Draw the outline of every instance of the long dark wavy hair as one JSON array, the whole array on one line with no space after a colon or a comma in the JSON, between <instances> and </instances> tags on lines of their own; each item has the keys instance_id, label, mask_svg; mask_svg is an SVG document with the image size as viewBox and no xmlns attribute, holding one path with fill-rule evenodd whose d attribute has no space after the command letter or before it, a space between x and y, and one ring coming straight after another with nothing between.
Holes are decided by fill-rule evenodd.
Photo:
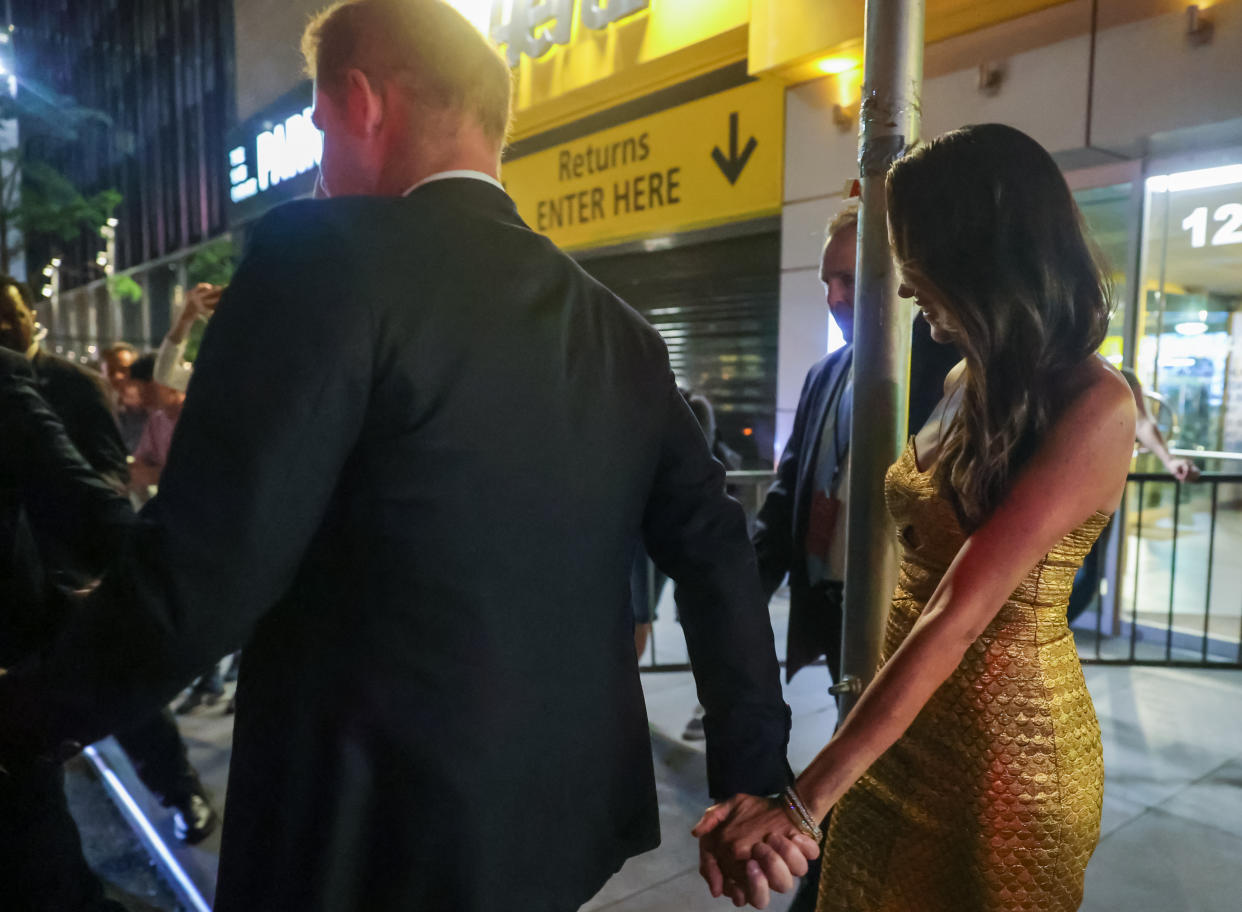
<instances>
[{"instance_id":1,"label":"long dark wavy hair","mask_svg":"<svg viewBox=\"0 0 1242 912\"><path fill-rule=\"evenodd\" d=\"M893 164L887 179L887 196L894 251L905 275L934 291L952 323L967 366L961 405L943 437L935 480L953 502L964 528L977 528L1004 498L1012 481L1074 392L1070 387L1077 368L1098 349L1106 334L1111 312L1109 286L1100 259L1086 237L1083 219L1052 156L1026 134L1002 124L968 126L934 139Z\"/></svg>"}]
</instances>

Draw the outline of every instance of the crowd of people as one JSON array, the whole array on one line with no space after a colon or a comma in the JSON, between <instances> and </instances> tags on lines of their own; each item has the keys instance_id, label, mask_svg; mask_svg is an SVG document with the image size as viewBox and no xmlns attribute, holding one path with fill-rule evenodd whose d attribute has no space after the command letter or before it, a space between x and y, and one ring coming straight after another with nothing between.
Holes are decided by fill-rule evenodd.
<instances>
[{"instance_id":1,"label":"crowd of people","mask_svg":"<svg viewBox=\"0 0 1242 912\"><path fill-rule=\"evenodd\" d=\"M0 874L6 909L109 909L82 858L60 788L60 764L82 745L114 732L154 792L183 815L187 840L215 824L165 705L244 645L216 909L572 911L590 899L625 860L660 841L650 745L636 656L643 620L634 599L648 560L672 581L701 702L711 806L695 828L707 890L760 908L804 878L796 909L1048 912L1077 909L1100 822L1103 775L1099 733L1066 618L1073 578L1122 498L1136 430L1136 398L1123 376L1096 354L1110 318L1107 283L1058 166L1032 138L1003 125L967 126L909 151L886 177L891 242L905 297L913 299L910 443L887 475L886 496L902 556L879 672L819 755L795 777L785 758L790 729L766 602L786 579L791 591L787 676L823 656L837 678L846 571L843 551L853 415L852 344L810 368L787 446L751 538L741 506L729 496L708 413L676 384L659 334L521 219L498 178L512 101L507 63L456 11L438 0L343 0L313 20L302 39L324 143L319 198L286 204L261 220L228 290L197 288L158 355L110 348L103 382L37 348L29 292L7 280L0 323L0 481L6 554L0 666ZM828 227L821 272L832 316L852 341L857 212L847 208ZM193 321L213 315L191 371L181 348Z\"/></svg>"},{"instance_id":2,"label":"crowd of people","mask_svg":"<svg viewBox=\"0 0 1242 912\"><path fill-rule=\"evenodd\" d=\"M115 345L105 352L98 372L45 350L36 336L35 307L29 287L10 276L0 276L0 348L12 370L24 376L24 396L37 397L46 416L53 416L60 435L53 452L28 443L6 415L5 457L48 467L70 452L79 461L77 479L88 473L102 493L110 525L103 529L87 522L90 511L67 511L59 489L34 499L17 478L6 479L2 522L6 563L0 576L6 615L0 622L9 653L19 659L55 634L64 617L47 609L52 590L83 593L94 587L102 570L122 549L127 526L135 520L131 509L157 481L182 395L155 383L150 368L156 355L139 357L131 345ZM112 731L144 785L172 812L175 838L191 844L204 840L219 822L189 757L174 718L166 707L152 707L152 711ZM59 766L35 767L32 796L54 796L45 808L37 802L21 836L22 850L4 858L8 871L27 870L17 862L48 870L49 878L30 880L38 888L53 882L55 902L45 896L29 908L59 909L79 884L85 894L101 901L101 890L80 856L74 823L65 811ZM49 533L49 511L55 515L56 534ZM48 844L58 847L49 859L45 854ZM166 432L155 434L163 421Z\"/></svg>"}]
</instances>

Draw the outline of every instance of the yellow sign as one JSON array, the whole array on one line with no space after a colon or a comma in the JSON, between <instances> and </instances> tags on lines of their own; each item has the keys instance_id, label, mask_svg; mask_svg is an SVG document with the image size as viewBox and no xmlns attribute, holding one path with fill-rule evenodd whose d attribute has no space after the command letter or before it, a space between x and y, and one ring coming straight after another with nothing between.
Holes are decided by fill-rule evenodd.
<instances>
[{"instance_id":1,"label":"yellow sign","mask_svg":"<svg viewBox=\"0 0 1242 912\"><path fill-rule=\"evenodd\" d=\"M493 0L490 32L518 64L515 68L515 139L523 138L745 59L750 0L609 0Z\"/></svg>"},{"instance_id":2,"label":"yellow sign","mask_svg":"<svg viewBox=\"0 0 1242 912\"><path fill-rule=\"evenodd\" d=\"M776 82L758 81L505 163L502 178L526 223L564 248L581 248L711 225L779 212L782 194L784 86Z\"/></svg>"}]
</instances>

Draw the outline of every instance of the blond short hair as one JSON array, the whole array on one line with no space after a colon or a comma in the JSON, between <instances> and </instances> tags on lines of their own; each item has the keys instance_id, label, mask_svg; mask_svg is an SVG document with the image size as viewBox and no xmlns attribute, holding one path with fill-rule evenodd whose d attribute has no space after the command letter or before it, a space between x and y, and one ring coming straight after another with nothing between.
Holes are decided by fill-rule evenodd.
<instances>
[{"instance_id":1,"label":"blond short hair","mask_svg":"<svg viewBox=\"0 0 1242 912\"><path fill-rule=\"evenodd\" d=\"M835 235L845 230L857 230L859 217L859 203L851 202L845 205L829 222L825 231L824 245L825 249Z\"/></svg>"},{"instance_id":2,"label":"blond short hair","mask_svg":"<svg viewBox=\"0 0 1242 912\"><path fill-rule=\"evenodd\" d=\"M340 0L311 19L300 43L309 75L329 93L339 90L349 69L361 70L378 92L389 79L409 90L419 103L435 109L472 115L490 139L502 146L508 136L512 101L512 73L500 52L457 11L441 0Z\"/></svg>"}]
</instances>

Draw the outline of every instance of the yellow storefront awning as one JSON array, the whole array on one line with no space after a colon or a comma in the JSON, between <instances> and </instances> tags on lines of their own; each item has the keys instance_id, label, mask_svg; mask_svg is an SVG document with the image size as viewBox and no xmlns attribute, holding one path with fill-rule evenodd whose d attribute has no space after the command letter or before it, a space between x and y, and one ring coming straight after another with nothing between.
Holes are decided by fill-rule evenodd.
<instances>
[{"instance_id":1,"label":"yellow storefront awning","mask_svg":"<svg viewBox=\"0 0 1242 912\"><path fill-rule=\"evenodd\" d=\"M504 47L515 70L515 140L520 140L732 64L746 61L750 74L775 76L786 82L803 81L861 61L864 0L537 0L492 0L488 33ZM927 0L927 42L938 41L1070 0Z\"/></svg>"}]
</instances>

